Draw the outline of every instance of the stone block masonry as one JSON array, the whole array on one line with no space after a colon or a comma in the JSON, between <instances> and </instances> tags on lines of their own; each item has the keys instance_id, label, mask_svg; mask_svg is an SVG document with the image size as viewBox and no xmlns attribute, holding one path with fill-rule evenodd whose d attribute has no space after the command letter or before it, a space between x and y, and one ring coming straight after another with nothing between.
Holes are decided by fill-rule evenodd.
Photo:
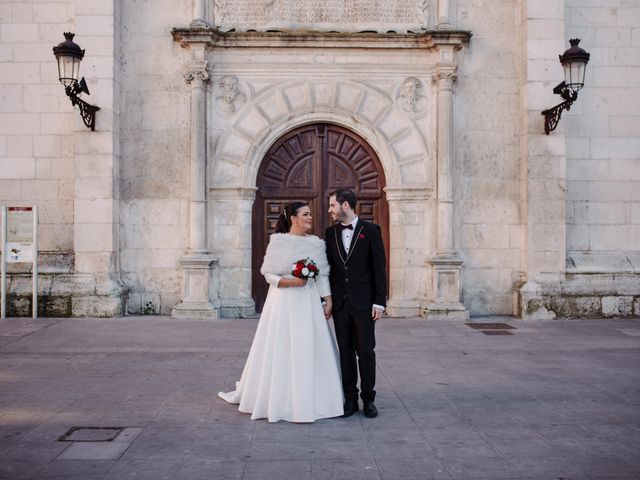
<instances>
[{"instance_id":1,"label":"stone block masonry","mask_svg":"<svg viewBox=\"0 0 640 480\"><path fill-rule=\"evenodd\" d=\"M224 317L254 314L252 296L252 238L256 179L263 156L281 136L303 124L328 122L356 131L379 156L385 175L389 216L390 314L398 316L418 315L448 288L463 300L460 307L475 315L522 313L525 318L582 317L628 317L640 315L640 28L640 5L631 0L523 0L499 2L457 0L377 2L371 4L407 6L406 10L363 12L364 19L394 18L396 32L408 25L401 17L412 11L419 33L359 33L352 2L287 1L133 0L17 0L0 2L0 204L38 204L41 214L41 315L63 316L141 314L167 314L186 297L202 299ZM87 52L81 68L92 93L86 100L100 106L95 133L87 131L59 83L52 48L67 30ZM552 89L564 75L557 57L575 36L591 55L585 86L552 135L544 135L541 111L559 102ZM25 268L11 267L11 314L28 314L31 293ZM263 19L254 32L215 30L235 18ZM282 32L271 32L264 12L290 16ZM322 24L343 33L312 33L309 27ZM297 6L279 14L277 4ZM403 86L417 86L407 94Z\"/></svg>"}]
</instances>

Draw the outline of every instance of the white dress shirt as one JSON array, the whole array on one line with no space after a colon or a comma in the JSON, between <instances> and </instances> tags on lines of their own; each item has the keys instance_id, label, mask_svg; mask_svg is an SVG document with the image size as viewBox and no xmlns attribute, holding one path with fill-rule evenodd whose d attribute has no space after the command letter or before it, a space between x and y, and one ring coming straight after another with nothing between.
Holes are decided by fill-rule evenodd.
<instances>
[{"instance_id":1,"label":"white dress shirt","mask_svg":"<svg viewBox=\"0 0 640 480\"><path fill-rule=\"evenodd\" d=\"M345 226L351 225L353 229L342 229L341 236L342 234L342 241L345 251L348 256L351 243L351 239L355 232L355 228L358 221L358 216L355 216L353 220L348 224L341 224Z\"/></svg>"}]
</instances>

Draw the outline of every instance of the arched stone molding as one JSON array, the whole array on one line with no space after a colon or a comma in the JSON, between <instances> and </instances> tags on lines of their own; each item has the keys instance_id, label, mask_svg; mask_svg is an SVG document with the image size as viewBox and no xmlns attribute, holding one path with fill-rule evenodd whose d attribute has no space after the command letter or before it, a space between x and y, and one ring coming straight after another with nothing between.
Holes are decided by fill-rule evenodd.
<instances>
[{"instance_id":1,"label":"arched stone molding","mask_svg":"<svg viewBox=\"0 0 640 480\"><path fill-rule=\"evenodd\" d=\"M254 186L259 165L271 145L282 135L292 128L317 121L332 122L350 129L362 136L377 153L382 163L388 186L422 186L431 183L432 161L427 143L416 125L406 112L402 111L390 96L360 82L322 79L316 81L304 80L291 82L268 89L247 103L220 136L220 140L215 148L211 180L212 185Z\"/></svg>"},{"instance_id":2,"label":"arched stone molding","mask_svg":"<svg viewBox=\"0 0 640 480\"><path fill-rule=\"evenodd\" d=\"M429 201L433 196L432 173L436 170L427 145L410 112L402 110L392 92L385 94L361 82L322 80L294 81L265 90L245 104L230 120L230 124L220 132L210 168L210 250L219 259L221 315L226 316L241 316L249 313L253 305L251 297L251 213L258 170L266 153L276 140L290 130L308 123L329 122L348 128L362 136L377 153L384 169L387 185L386 190L392 218L390 225L391 242L390 275L391 294L389 314L399 316L419 314L429 287L430 277L424 265L434 248L435 216Z\"/></svg>"}]
</instances>

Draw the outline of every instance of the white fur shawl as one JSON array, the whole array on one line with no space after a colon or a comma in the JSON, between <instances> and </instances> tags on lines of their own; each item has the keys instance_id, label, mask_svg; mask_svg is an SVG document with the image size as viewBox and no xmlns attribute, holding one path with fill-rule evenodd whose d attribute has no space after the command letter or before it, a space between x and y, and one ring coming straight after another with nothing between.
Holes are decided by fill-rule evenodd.
<instances>
[{"instance_id":1,"label":"white fur shawl","mask_svg":"<svg viewBox=\"0 0 640 480\"><path fill-rule=\"evenodd\" d=\"M326 249L324 240L312 235L306 236L298 236L290 234L272 234L267 249L262 266L260 271L263 275L269 273L281 276L290 276L292 269L292 265L299 260L309 258L315 262L319 270L319 276L316 281L321 297L330 295L330 290L328 278L330 270L326 254Z\"/></svg>"}]
</instances>

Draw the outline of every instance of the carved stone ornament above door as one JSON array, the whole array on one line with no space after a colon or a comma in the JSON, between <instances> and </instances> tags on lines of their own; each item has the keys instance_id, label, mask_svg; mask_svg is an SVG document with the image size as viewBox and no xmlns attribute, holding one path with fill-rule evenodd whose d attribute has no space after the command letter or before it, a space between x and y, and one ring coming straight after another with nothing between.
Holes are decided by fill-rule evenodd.
<instances>
[{"instance_id":1,"label":"carved stone ornament above door","mask_svg":"<svg viewBox=\"0 0 640 480\"><path fill-rule=\"evenodd\" d=\"M410 32L419 33L427 29L429 0L214 0L214 15L216 26L220 31L243 31L254 30L259 31L278 30L285 31L308 30L330 32L361 32L365 31L405 33Z\"/></svg>"}]
</instances>

